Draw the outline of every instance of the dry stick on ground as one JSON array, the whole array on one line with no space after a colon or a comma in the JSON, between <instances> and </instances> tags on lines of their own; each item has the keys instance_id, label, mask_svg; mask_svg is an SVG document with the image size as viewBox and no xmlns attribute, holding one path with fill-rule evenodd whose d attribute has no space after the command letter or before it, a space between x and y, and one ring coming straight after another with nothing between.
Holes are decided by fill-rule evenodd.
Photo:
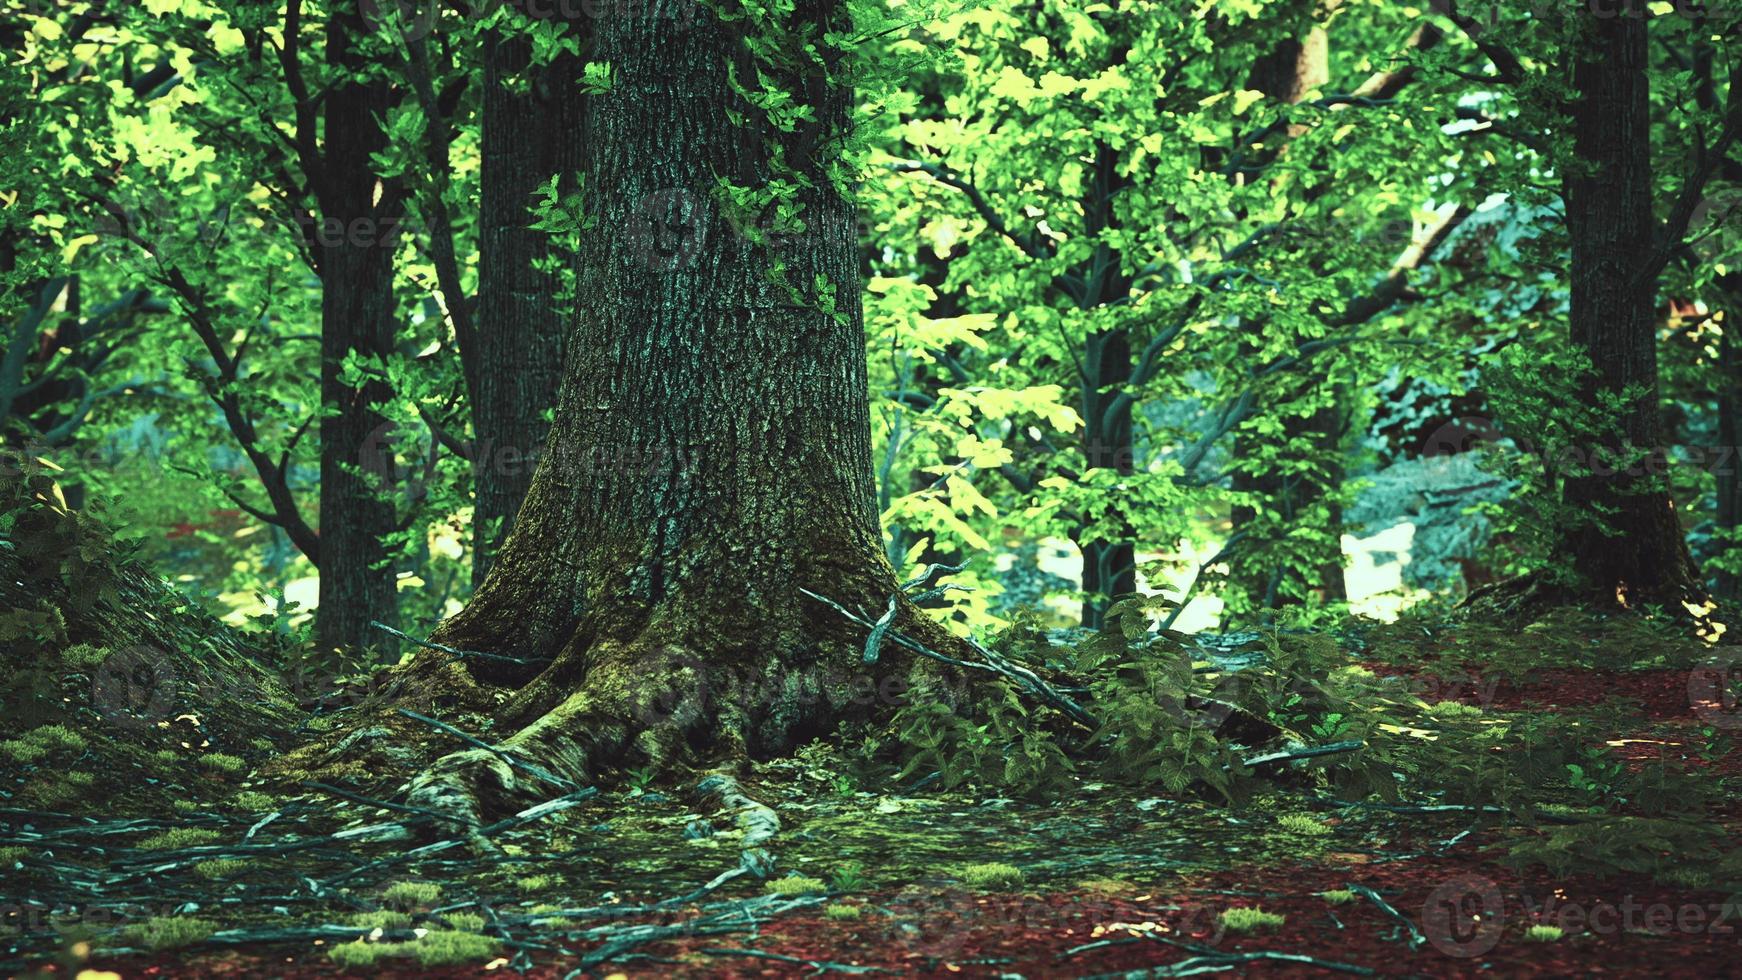
<instances>
[{"instance_id":1,"label":"dry stick on ground","mask_svg":"<svg viewBox=\"0 0 1742 980\"><path fill-rule=\"evenodd\" d=\"M1325 960L1305 955L1266 951L1249 952L1219 952L1193 956L1169 965L1115 973L1093 975L1082 980L1150 980L1154 978L1182 977L1208 972L1218 972L1241 964L1267 961L1298 964L1369 977L1376 972L1371 968Z\"/></svg>"},{"instance_id":2,"label":"dry stick on ground","mask_svg":"<svg viewBox=\"0 0 1742 980\"><path fill-rule=\"evenodd\" d=\"M1426 938L1414 922L1386 901L1373 889L1365 885L1351 884L1347 889L1373 902L1382 912L1401 923L1408 930L1410 937L1409 946L1413 950L1425 942Z\"/></svg>"},{"instance_id":3,"label":"dry stick on ground","mask_svg":"<svg viewBox=\"0 0 1742 980\"><path fill-rule=\"evenodd\" d=\"M971 640L965 641L985 662L976 662L957 659L931 650L905 634L889 629L887 639L911 651L946 664L1004 678L1045 701L1088 728L1097 729L1101 726L1096 718L1075 701L1052 686L1028 669L1012 663ZM833 600L801 587L802 593L832 608L851 621L876 633L880 626L852 612ZM866 654L867 662L874 662L876 658L875 648L868 644Z\"/></svg>"},{"instance_id":4,"label":"dry stick on ground","mask_svg":"<svg viewBox=\"0 0 1742 980\"><path fill-rule=\"evenodd\" d=\"M821 961L758 950L720 947L705 947L700 951L705 954L719 956L743 956L811 967L818 974L833 972L852 974L879 973L898 973L898 971L880 967L838 963L833 961Z\"/></svg>"}]
</instances>

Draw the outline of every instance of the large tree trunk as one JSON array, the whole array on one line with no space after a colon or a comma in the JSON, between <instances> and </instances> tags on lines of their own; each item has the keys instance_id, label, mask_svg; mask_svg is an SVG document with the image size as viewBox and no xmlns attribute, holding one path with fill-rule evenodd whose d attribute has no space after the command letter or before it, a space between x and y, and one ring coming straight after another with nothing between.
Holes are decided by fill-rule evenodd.
<instances>
[{"instance_id":1,"label":"large tree trunk","mask_svg":"<svg viewBox=\"0 0 1742 980\"><path fill-rule=\"evenodd\" d=\"M397 186L387 186L375 175L370 156L387 145L378 123L397 98L384 82L341 83L326 99L323 169L313 183L321 215L311 232L322 286L321 395L322 399L319 527L320 541L319 605L316 616L317 642L322 650L365 648L383 642L370 621L393 623L396 617L395 577L384 540L397 529L390 425L379 409L393 394L385 381L371 380L357 386L344 381L344 363L350 356L387 358L393 354L396 325L393 290L394 252L405 199ZM361 17L353 13L332 15L326 38L328 63L348 73L366 69L352 39L365 28Z\"/></svg>"},{"instance_id":2,"label":"large tree trunk","mask_svg":"<svg viewBox=\"0 0 1742 980\"><path fill-rule=\"evenodd\" d=\"M547 232L532 230L530 211L536 189L559 174L565 194L573 191L584 145L583 100L578 91L583 60L566 54L547 67L533 69L530 40L495 30L485 34L481 140L478 312L476 318L476 355L466 359L479 367L467 377L474 432L474 585L482 584L530 486L538 455L543 452L562 368L566 322L554 297L559 280L541 265L558 259Z\"/></svg>"},{"instance_id":3,"label":"large tree trunk","mask_svg":"<svg viewBox=\"0 0 1742 980\"><path fill-rule=\"evenodd\" d=\"M1580 20L1587 35L1573 72L1577 101L1570 107L1577 166L1565 179L1563 192L1571 245L1571 339L1596 367L1587 391L1589 405L1643 391L1614 418L1611 432L1595 433L1587 450L1596 470L1565 480L1562 497L1573 516L1560 531L1559 557L1570 563L1582 590L1635 605L1648 601L1675 602L1696 597L1703 591L1663 475L1667 468L1658 426L1656 275L1646 275L1653 250L1653 193L1646 23L1641 10L1628 15ZM1628 466L1627 453L1643 451L1646 459Z\"/></svg>"},{"instance_id":4,"label":"large tree trunk","mask_svg":"<svg viewBox=\"0 0 1742 980\"><path fill-rule=\"evenodd\" d=\"M467 609L437 632L439 643L527 658L542 667L501 713L513 734L501 747L579 781L612 767L780 753L883 701L894 666L860 666L862 633L803 589L879 615L898 588L881 544L875 506L854 207L834 178L848 121L849 92L802 55L782 67L752 65L739 30L779 30L722 23L686 3L652 2L598 22L594 58L614 65L614 88L589 102L585 166L590 227L581 237L580 302L548 449L492 574ZM713 201L717 180L758 187L781 175L802 182L804 232L760 241L734 234ZM497 756L479 751L448 756L413 787L412 798L470 816L517 781ZM753 123L760 115L732 90L727 65L736 59L737 79L755 78L758 66L815 115L792 132L732 123L733 111ZM824 29L847 30L844 9L803 3L792 29L821 40ZM537 670L477 659L467 661L484 681L520 683ZM906 606L903 629L936 638ZM868 698L861 673L876 672Z\"/></svg>"}]
</instances>

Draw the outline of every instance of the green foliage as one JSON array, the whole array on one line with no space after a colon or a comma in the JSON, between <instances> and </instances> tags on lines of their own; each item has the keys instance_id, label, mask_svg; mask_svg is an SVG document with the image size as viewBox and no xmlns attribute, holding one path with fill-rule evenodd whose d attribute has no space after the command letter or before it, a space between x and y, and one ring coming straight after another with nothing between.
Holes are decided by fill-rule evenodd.
<instances>
[{"instance_id":1,"label":"green foliage","mask_svg":"<svg viewBox=\"0 0 1742 980\"><path fill-rule=\"evenodd\" d=\"M1563 938L1564 932L1559 926L1536 924L1528 927L1523 935L1524 940L1528 942L1556 942Z\"/></svg>"},{"instance_id":2,"label":"green foliage","mask_svg":"<svg viewBox=\"0 0 1742 980\"><path fill-rule=\"evenodd\" d=\"M832 903L826 907L824 912L825 918L840 920L856 920L862 917L863 912L861 906L838 903Z\"/></svg>"}]
</instances>

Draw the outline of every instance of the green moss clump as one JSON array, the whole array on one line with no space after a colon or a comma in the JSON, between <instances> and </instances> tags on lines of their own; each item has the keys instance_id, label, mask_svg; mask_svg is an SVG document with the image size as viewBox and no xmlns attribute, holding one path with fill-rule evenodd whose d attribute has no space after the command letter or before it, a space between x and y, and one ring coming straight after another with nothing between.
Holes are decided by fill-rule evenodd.
<instances>
[{"instance_id":1,"label":"green moss clump","mask_svg":"<svg viewBox=\"0 0 1742 980\"><path fill-rule=\"evenodd\" d=\"M277 800L269 794L262 792L250 790L245 790L233 794L226 802L227 806L244 812L255 813L264 813L277 808Z\"/></svg>"},{"instance_id":2,"label":"green moss clump","mask_svg":"<svg viewBox=\"0 0 1742 980\"><path fill-rule=\"evenodd\" d=\"M391 885L383 892L383 900L390 905L402 908L410 908L431 905L440 897L442 889L440 884L425 882L399 882Z\"/></svg>"},{"instance_id":3,"label":"green moss clump","mask_svg":"<svg viewBox=\"0 0 1742 980\"><path fill-rule=\"evenodd\" d=\"M242 758L234 755L222 753L210 753L198 757L198 763L201 768L227 775L238 775L246 771L247 765Z\"/></svg>"},{"instance_id":4,"label":"green moss clump","mask_svg":"<svg viewBox=\"0 0 1742 980\"><path fill-rule=\"evenodd\" d=\"M825 893L828 887L822 880L816 878L795 875L767 881L764 886L766 893L784 896L793 896Z\"/></svg>"},{"instance_id":5,"label":"green moss clump","mask_svg":"<svg viewBox=\"0 0 1742 980\"><path fill-rule=\"evenodd\" d=\"M159 916L128 927L125 931L128 940L154 951L166 950L192 945L203 941L216 931L216 926L207 920L191 917Z\"/></svg>"},{"instance_id":6,"label":"green moss clump","mask_svg":"<svg viewBox=\"0 0 1742 980\"><path fill-rule=\"evenodd\" d=\"M1333 889L1319 893L1321 898L1332 905L1343 905L1355 899L1356 895L1353 891L1346 889Z\"/></svg>"},{"instance_id":7,"label":"green moss clump","mask_svg":"<svg viewBox=\"0 0 1742 980\"><path fill-rule=\"evenodd\" d=\"M73 668L83 670L92 670L102 665L112 653L109 649L88 644L75 644L62 651L60 657L63 663Z\"/></svg>"},{"instance_id":8,"label":"green moss clump","mask_svg":"<svg viewBox=\"0 0 1742 980\"><path fill-rule=\"evenodd\" d=\"M215 880L225 878L238 873L247 866L247 862L239 859L215 859L197 863L193 867L195 873L209 880Z\"/></svg>"},{"instance_id":9,"label":"green moss clump","mask_svg":"<svg viewBox=\"0 0 1742 980\"><path fill-rule=\"evenodd\" d=\"M1704 889L1710 887L1714 880L1710 872L1703 869L1684 865L1660 869L1652 875L1657 882L1674 887L1686 889Z\"/></svg>"},{"instance_id":10,"label":"green moss clump","mask_svg":"<svg viewBox=\"0 0 1742 980\"><path fill-rule=\"evenodd\" d=\"M202 807L201 803L195 800L177 799L171 803L173 809L179 813L190 814L199 811Z\"/></svg>"},{"instance_id":11,"label":"green moss clump","mask_svg":"<svg viewBox=\"0 0 1742 980\"><path fill-rule=\"evenodd\" d=\"M959 876L970 887L982 889L996 889L1016 887L1023 883L1024 875L1020 869L1008 864L994 862L966 866L960 869Z\"/></svg>"},{"instance_id":12,"label":"green moss clump","mask_svg":"<svg viewBox=\"0 0 1742 980\"><path fill-rule=\"evenodd\" d=\"M379 910L376 911L356 913L350 917L350 925L370 930L379 929L386 931L411 927L411 916L404 912L389 910Z\"/></svg>"},{"instance_id":13,"label":"green moss clump","mask_svg":"<svg viewBox=\"0 0 1742 980\"><path fill-rule=\"evenodd\" d=\"M2 846L0 850L0 867L9 868L29 855L29 849L23 846Z\"/></svg>"},{"instance_id":14,"label":"green moss clump","mask_svg":"<svg viewBox=\"0 0 1742 980\"><path fill-rule=\"evenodd\" d=\"M516 881L516 888L523 893L539 892L549 888L558 883L558 879L555 875L541 874L520 877Z\"/></svg>"},{"instance_id":15,"label":"green moss clump","mask_svg":"<svg viewBox=\"0 0 1742 980\"><path fill-rule=\"evenodd\" d=\"M275 745L270 741L264 738L254 738L249 741L249 744L255 751L268 754L275 753L277 750Z\"/></svg>"},{"instance_id":16,"label":"green moss clump","mask_svg":"<svg viewBox=\"0 0 1742 980\"><path fill-rule=\"evenodd\" d=\"M1564 935L1564 931L1559 926L1545 925L1532 925L1526 931L1523 938L1527 941L1534 942L1552 942L1559 941Z\"/></svg>"},{"instance_id":17,"label":"green moss clump","mask_svg":"<svg viewBox=\"0 0 1742 980\"><path fill-rule=\"evenodd\" d=\"M499 948L498 941L475 933L443 930L429 932L407 945L407 950L425 967L471 963L493 956Z\"/></svg>"},{"instance_id":18,"label":"green moss clump","mask_svg":"<svg viewBox=\"0 0 1742 980\"><path fill-rule=\"evenodd\" d=\"M80 734L62 725L41 726L16 738L0 742L0 755L17 764L28 764L37 762L52 754L72 754L85 751L88 741Z\"/></svg>"},{"instance_id":19,"label":"green moss clump","mask_svg":"<svg viewBox=\"0 0 1742 980\"><path fill-rule=\"evenodd\" d=\"M863 915L860 905L832 904L825 909L825 918L843 920L858 919Z\"/></svg>"},{"instance_id":20,"label":"green moss clump","mask_svg":"<svg viewBox=\"0 0 1742 980\"><path fill-rule=\"evenodd\" d=\"M455 912L442 915L451 930L455 931L481 933L484 928L484 919L482 915L471 913Z\"/></svg>"},{"instance_id":21,"label":"green moss clump","mask_svg":"<svg viewBox=\"0 0 1742 980\"><path fill-rule=\"evenodd\" d=\"M1425 713L1430 717L1443 720L1465 720L1479 718L1484 714L1480 707L1469 705L1454 701L1439 701L1428 706Z\"/></svg>"},{"instance_id":22,"label":"green moss clump","mask_svg":"<svg viewBox=\"0 0 1742 980\"><path fill-rule=\"evenodd\" d=\"M221 836L218 832L201 828L177 828L152 835L140 841L138 847L147 850L174 850L212 844L220 840Z\"/></svg>"},{"instance_id":23,"label":"green moss clump","mask_svg":"<svg viewBox=\"0 0 1742 980\"><path fill-rule=\"evenodd\" d=\"M1224 929L1231 932L1248 932L1260 929L1276 929L1281 927L1287 918L1283 915L1267 912L1257 907L1247 908L1228 908L1219 915L1219 920Z\"/></svg>"},{"instance_id":24,"label":"green moss clump","mask_svg":"<svg viewBox=\"0 0 1742 980\"><path fill-rule=\"evenodd\" d=\"M374 966L380 959L401 954L402 946L398 944L378 943L358 940L354 942L335 945L328 950L328 958L338 966L348 969L364 969Z\"/></svg>"},{"instance_id":25,"label":"green moss clump","mask_svg":"<svg viewBox=\"0 0 1742 980\"><path fill-rule=\"evenodd\" d=\"M1332 833L1332 828L1309 816L1302 814L1288 813L1278 817L1277 824L1280 829L1288 833L1306 836L1324 836Z\"/></svg>"},{"instance_id":26,"label":"green moss clump","mask_svg":"<svg viewBox=\"0 0 1742 980\"><path fill-rule=\"evenodd\" d=\"M86 796L95 783L95 777L89 773L78 771L46 772L27 785L25 792L29 799L40 805L52 807L66 804Z\"/></svg>"}]
</instances>

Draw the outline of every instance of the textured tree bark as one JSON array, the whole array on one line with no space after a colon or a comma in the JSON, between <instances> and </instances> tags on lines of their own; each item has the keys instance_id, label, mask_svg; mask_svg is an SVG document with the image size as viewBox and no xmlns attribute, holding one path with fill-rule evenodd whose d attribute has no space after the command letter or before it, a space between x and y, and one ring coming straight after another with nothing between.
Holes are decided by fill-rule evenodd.
<instances>
[{"instance_id":1,"label":"textured tree bark","mask_svg":"<svg viewBox=\"0 0 1742 980\"><path fill-rule=\"evenodd\" d=\"M370 157L387 145L378 123L397 98L387 83L346 81L325 99L325 138L321 172L310 176L321 215L309 232L322 285L322 399L319 527L320 571L316 632L321 649L360 649L381 644L381 634L369 625L375 619L392 625L396 617L395 578L384 540L398 528L391 492L394 470L388 423L378 407L393 394L386 382L370 380L358 387L343 381L343 363L351 356L391 356L396 329L393 289L393 254L405 202L398 186L387 186L375 175ZM351 39L365 30L360 14L333 15L326 37L328 63L350 74L366 68Z\"/></svg>"},{"instance_id":2,"label":"textured tree bark","mask_svg":"<svg viewBox=\"0 0 1742 980\"><path fill-rule=\"evenodd\" d=\"M561 373L567 324L553 299L557 279L540 264L557 260L546 233L532 230L530 211L536 189L559 174L565 193L573 191L584 145L583 95L579 86L584 59L565 54L545 68L533 68L530 41L493 30L485 35L482 102L479 240L479 272L476 351L467 379L474 432L474 585L482 584L530 486L537 459L544 449Z\"/></svg>"},{"instance_id":3,"label":"textured tree bark","mask_svg":"<svg viewBox=\"0 0 1742 980\"><path fill-rule=\"evenodd\" d=\"M1630 604L1698 599L1703 590L1663 477L1667 466L1658 426L1656 275L1648 275L1654 231L1646 23L1641 10L1628 15L1579 19L1586 33L1573 74L1577 100L1570 108L1577 168L1566 176L1563 189L1571 247L1570 339L1591 359L1596 371L1586 391L1589 400L1631 397L1609 433L1598 434L1584 455L1596 462L1595 472L1565 480L1562 499L1574 515L1560 531L1558 556L1571 564L1582 590ZM1646 452L1644 460L1631 465L1621 462L1632 449Z\"/></svg>"},{"instance_id":4,"label":"textured tree bark","mask_svg":"<svg viewBox=\"0 0 1742 980\"><path fill-rule=\"evenodd\" d=\"M655 0L598 21L594 57L615 67L611 93L589 99L585 167L589 218L580 254L580 301L547 452L494 570L468 608L437 631L438 642L532 659L544 668L518 690L500 719L516 732L501 747L579 781L615 767L778 753L884 704L892 688L924 680L889 653L874 667L859 664L863 632L800 590L807 589L878 616L898 589L882 547L875 505L854 206L833 179L848 124L849 91L803 55L763 69L815 115L791 132L733 124L729 112L758 117L728 81L734 59L739 79L755 78L741 31L775 29L721 22L686 2ZM802 179L803 232L760 241L733 232L711 194L718 178L756 187L781 174ZM412 787L413 799L474 816L494 795L515 792L516 774L490 752L447 756ZM846 29L844 9L829 2L802 4L792 29L820 39L824 28ZM485 681L520 684L534 671L474 660L474 672ZM902 630L944 646L948 641L906 606Z\"/></svg>"}]
</instances>

